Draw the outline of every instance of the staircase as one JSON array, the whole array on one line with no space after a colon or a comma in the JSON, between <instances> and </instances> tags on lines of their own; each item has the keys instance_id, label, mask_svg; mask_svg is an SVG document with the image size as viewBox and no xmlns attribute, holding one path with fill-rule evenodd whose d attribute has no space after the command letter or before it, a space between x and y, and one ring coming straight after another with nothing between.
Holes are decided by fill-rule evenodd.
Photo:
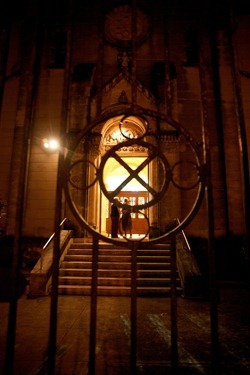
<instances>
[{"instance_id":1,"label":"staircase","mask_svg":"<svg viewBox=\"0 0 250 375\"><path fill-rule=\"evenodd\" d=\"M103 243L99 244L98 265L98 295L107 296L129 296L131 292L131 249L114 247L112 244ZM153 245L150 249L143 249L137 250L137 296L170 296L170 245L166 244ZM91 295L92 265L92 244L80 242L73 242L70 247L61 264L59 272L59 280L58 293L62 295ZM181 295L180 281L177 274L177 294Z\"/></svg>"}]
</instances>

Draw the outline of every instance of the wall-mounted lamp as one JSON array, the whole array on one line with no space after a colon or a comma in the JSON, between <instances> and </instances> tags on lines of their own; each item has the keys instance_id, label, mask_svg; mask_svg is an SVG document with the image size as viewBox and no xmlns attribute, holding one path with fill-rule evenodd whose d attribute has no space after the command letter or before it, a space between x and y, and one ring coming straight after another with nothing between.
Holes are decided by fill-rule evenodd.
<instances>
[{"instance_id":1,"label":"wall-mounted lamp","mask_svg":"<svg viewBox=\"0 0 250 375\"><path fill-rule=\"evenodd\" d=\"M46 150L51 151L55 151L59 149L59 141L55 139L50 139L44 138L43 141L43 146Z\"/></svg>"}]
</instances>

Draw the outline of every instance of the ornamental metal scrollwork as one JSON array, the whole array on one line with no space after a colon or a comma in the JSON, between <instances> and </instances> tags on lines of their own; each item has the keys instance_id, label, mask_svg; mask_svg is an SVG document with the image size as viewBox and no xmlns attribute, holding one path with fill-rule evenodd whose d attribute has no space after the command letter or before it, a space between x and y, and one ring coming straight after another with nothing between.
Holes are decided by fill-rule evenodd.
<instances>
[{"instance_id":1,"label":"ornamental metal scrollwork","mask_svg":"<svg viewBox=\"0 0 250 375\"><path fill-rule=\"evenodd\" d=\"M109 200L113 202L118 193L122 191L131 180L132 179L136 179L153 197L153 199L142 205L133 206L133 209L137 211L151 206L158 202L162 197L168 188L169 183L171 179L171 174L170 167L167 160L157 147L149 143L143 141L139 139L133 139L128 141L123 142L115 146L104 155L101 162L97 175L100 185L102 191ZM107 190L103 178L103 171L107 160L112 157L115 159L127 170L129 175L111 194ZM123 148L135 143L139 145L148 150L148 156L135 170L131 169L129 165L125 162L123 160L116 152ZM164 172L164 177L162 185L158 190L146 183L139 175L142 170L157 157L162 164ZM121 208L124 206L120 203L116 204Z\"/></svg>"},{"instance_id":2,"label":"ornamental metal scrollwork","mask_svg":"<svg viewBox=\"0 0 250 375\"><path fill-rule=\"evenodd\" d=\"M167 237L185 227L192 219L197 212L202 201L206 184L206 167L203 162L201 145L195 141L185 128L175 121L161 114L139 108L123 114L112 113L104 114L87 127L82 133L65 159L65 193L67 202L71 210L80 224L91 234L107 242L122 244L135 241L155 243L165 241ZM131 211L144 219L147 224L144 234L136 238L127 238L121 234L120 238L110 238L105 228L97 229L93 224L97 206L101 204L100 191L110 204L114 203L116 196L126 190L131 181L135 181L148 196L145 202L131 205ZM150 229L150 222L149 211L153 219L152 213L161 205L172 199L173 188L187 194L191 193L188 209L176 224L164 232L160 232L153 239L148 236ZM105 122L117 117L121 119L117 124L117 130L121 131L116 139L109 143L109 147L105 149L105 153L98 159L90 160L91 150L84 151L80 147L89 137L91 133L95 133L95 126L99 131ZM125 177L120 179L112 189L107 188L104 174L108 164L113 158L116 165L123 169ZM167 137L162 138L159 133L156 133L157 129L156 123L161 124L164 134L175 133L175 142L179 147L179 160L173 160L173 153L168 154L168 147L164 147L164 142L168 142ZM127 150L140 150L143 156L140 164L133 168L124 156ZM138 118L140 125L140 132L135 132L135 126L130 132L127 126L128 117ZM151 178L146 181L141 175L144 169L151 172ZM117 202L118 207L122 210L123 202ZM153 125L149 127L150 117ZM152 133L152 128L156 130ZM137 155L135 151L132 155ZM180 133L181 137L176 136ZM143 123L144 133L142 130Z\"/></svg>"}]
</instances>

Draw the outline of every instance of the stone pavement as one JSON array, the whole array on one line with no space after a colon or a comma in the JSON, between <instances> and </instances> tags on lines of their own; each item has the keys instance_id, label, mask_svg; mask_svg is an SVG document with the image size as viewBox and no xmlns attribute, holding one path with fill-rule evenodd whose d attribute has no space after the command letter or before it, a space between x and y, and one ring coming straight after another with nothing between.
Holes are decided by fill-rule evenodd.
<instances>
[{"instance_id":1,"label":"stone pavement","mask_svg":"<svg viewBox=\"0 0 250 375\"><path fill-rule=\"evenodd\" d=\"M169 298L143 298L139 297L137 305L137 332L137 364L138 374L156 375L177 373L182 374L215 374L210 365L211 361L210 344L210 304L206 301L195 301L178 297L178 332L179 366L175 372L171 369L170 346L170 331L171 327ZM246 287L239 284L229 285L220 287L218 310L220 350L220 367L216 373L226 375L241 375L250 373L249 298ZM130 297L98 297L98 308L96 352L96 375L135 375L130 373ZM90 298L78 296L58 296L58 324L57 337L58 347L56 367L56 375L82 375L88 373L89 324L90 318ZM46 354L48 342L50 314L50 296L34 299L28 299L24 294L18 302L16 338L14 369L14 375L38 375L46 374ZM0 374L3 374L8 314L8 303L0 302Z\"/></svg>"}]
</instances>

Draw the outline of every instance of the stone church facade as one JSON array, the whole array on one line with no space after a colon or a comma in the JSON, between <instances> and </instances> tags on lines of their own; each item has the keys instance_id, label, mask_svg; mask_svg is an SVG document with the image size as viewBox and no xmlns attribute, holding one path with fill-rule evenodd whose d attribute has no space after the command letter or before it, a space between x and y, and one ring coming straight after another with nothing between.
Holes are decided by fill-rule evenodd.
<instances>
[{"instance_id":1,"label":"stone church facade","mask_svg":"<svg viewBox=\"0 0 250 375\"><path fill-rule=\"evenodd\" d=\"M160 158L165 166L159 168L159 160L152 160L141 176L142 189L138 194L135 186L124 187L123 191L142 206L149 194L159 196L165 188L161 202L137 217L138 221L145 214L150 226L155 225L162 234L174 218L184 219L192 210L200 193L196 184L197 175L202 174L203 198L185 229L188 235L207 238L209 221L212 217L216 236L238 235L243 237L248 233L249 219L249 149L250 87L249 10L234 5L187 2L136 1L132 3L115 1L91 2L67 0L45 6L47 2L27 8L20 6L14 11L7 8L0 20L1 47L1 73L0 166L1 170L0 196L4 206L1 224L6 235L14 235L21 223L23 237L48 237L53 233L58 194L58 167L63 157L72 161L83 159L74 172L69 195L80 213L93 228L108 236L109 203L107 196L112 189L108 184L108 175L113 173L114 180L121 170L109 161L99 170L102 160L112 147L132 138L138 139L145 133L142 143L125 145L119 152L120 158L127 160L136 168L147 157L152 143L153 152L160 149ZM101 171L105 195L100 186L93 185L86 195L86 189L78 186L78 178L92 180ZM60 206L61 218L68 217L75 221L75 217L67 201L67 194L62 193ZM61 149L52 151L44 149L44 140L51 137L59 140ZM161 176L165 170L172 177L166 188ZM193 150L198 153L198 165Z\"/></svg>"}]
</instances>

